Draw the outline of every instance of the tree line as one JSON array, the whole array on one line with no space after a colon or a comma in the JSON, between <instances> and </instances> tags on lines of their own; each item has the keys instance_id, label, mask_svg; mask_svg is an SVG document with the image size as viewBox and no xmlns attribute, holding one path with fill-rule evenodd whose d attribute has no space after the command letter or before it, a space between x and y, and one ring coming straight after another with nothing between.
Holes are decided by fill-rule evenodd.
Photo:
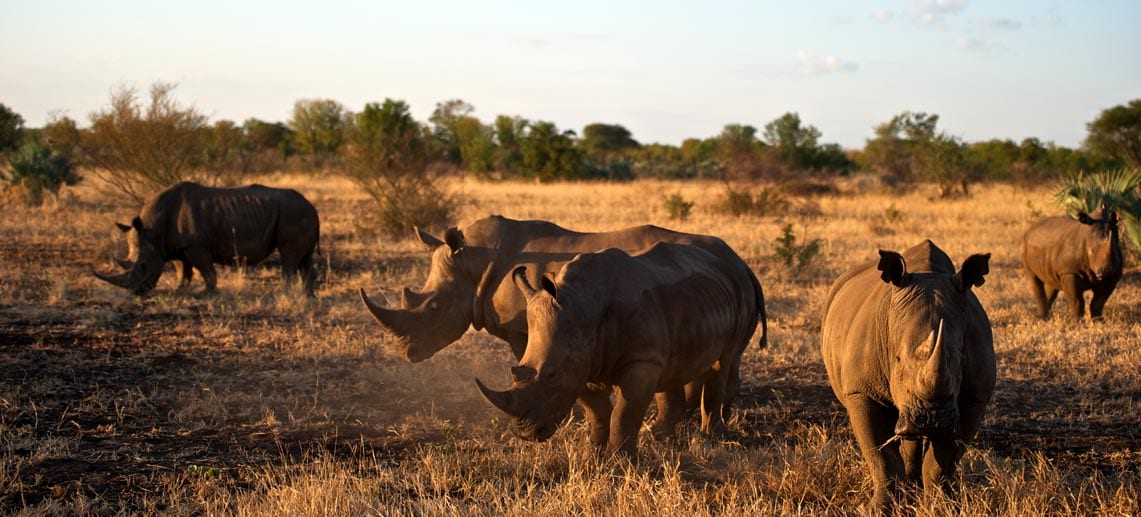
<instances>
[{"instance_id":1,"label":"tree line","mask_svg":"<svg viewBox=\"0 0 1141 517\"><path fill-rule=\"evenodd\" d=\"M1107 109L1087 125L1088 135L1081 147L1073 149L1028 137L1019 142L1003 138L971 143L938 127L939 114L905 111L873 127L874 134L861 149L843 149L838 144L821 142L822 132L790 111L758 128L733 122L711 137L686 139L679 145L639 142L622 124L595 122L576 132L551 122L501 114L487 123L474 116L475 107L459 98L438 103L427 122L414 120L405 101L391 99L369 103L357 112L332 99L296 100L289 121L214 121L173 98L174 85L157 83L145 98L132 88L113 91L107 106L90 114L86 128L67 116L52 116L42 128L25 128L21 117L0 103L0 171L9 185L39 182L35 188L50 192L80 179L74 168L80 165L135 200L194 173L225 182L239 182L242 175L283 170L334 172L349 176L390 210L401 212L418 211L398 205L419 195L442 196L434 180L446 175L466 174L483 179L525 179L542 181L645 178L783 182L805 178L872 172L900 182L936 182L947 196L968 193L969 184L986 180L1037 183L1074 171L1137 167L1141 158L1141 99Z\"/></svg>"}]
</instances>

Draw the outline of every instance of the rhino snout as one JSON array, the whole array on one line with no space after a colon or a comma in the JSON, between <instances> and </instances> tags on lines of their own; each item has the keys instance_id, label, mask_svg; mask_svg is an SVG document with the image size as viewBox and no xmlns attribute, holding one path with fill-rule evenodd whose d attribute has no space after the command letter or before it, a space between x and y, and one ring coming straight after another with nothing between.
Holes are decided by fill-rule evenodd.
<instances>
[{"instance_id":1,"label":"rhino snout","mask_svg":"<svg viewBox=\"0 0 1141 517\"><path fill-rule=\"evenodd\" d=\"M957 407L935 409L902 410L895 426L895 434L905 439L911 439L923 437L936 437L959 438L962 432Z\"/></svg>"},{"instance_id":2,"label":"rhino snout","mask_svg":"<svg viewBox=\"0 0 1141 517\"><path fill-rule=\"evenodd\" d=\"M542 442L548 440L555 432L557 426L552 423L536 423L520 420L516 420L513 434L522 439L530 441Z\"/></svg>"}]
</instances>

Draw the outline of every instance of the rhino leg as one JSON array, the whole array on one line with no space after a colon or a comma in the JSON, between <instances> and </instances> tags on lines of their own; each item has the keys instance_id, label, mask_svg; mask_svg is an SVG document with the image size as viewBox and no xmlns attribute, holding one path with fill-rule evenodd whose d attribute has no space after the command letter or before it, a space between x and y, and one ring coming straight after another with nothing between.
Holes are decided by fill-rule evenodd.
<instances>
[{"instance_id":1,"label":"rhino leg","mask_svg":"<svg viewBox=\"0 0 1141 517\"><path fill-rule=\"evenodd\" d=\"M1083 318L1085 310L1085 302L1078 284L1079 280L1076 274L1070 274L1062 276L1061 283L1062 290L1070 306L1070 312L1072 317L1078 320Z\"/></svg>"},{"instance_id":2,"label":"rhino leg","mask_svg":"<svg viewBox=\"0 0 1141 517\"><path fill-rule=\"evenodd\" d=\"M857 443L873 482L874 493L870 503L873 508L885 513L890 510L892 494L904 474L904 466L899 451L898 443L886 443L895 436L894 428L899 412L893 408L883 406L859 394L850 394L844 401Z\"/></svg>"},{"instance_id":3,"label":"rhino leg","mask_svg":"<svg viewBox=\"0 0 1141 517\"><path fill-rule=\"evenodd\" d=\"M677 423L683 417L687 410L687 393L685 388L676 388L654 394L658 410L657 417L652 427L652 432L655 439L660 440L667 440L674 435Z\"/></svg>"},{"instance_id":4,"label":"rhino leg","mask_svg":"<svg viewBox=\"0 0 1141 517\"><path fill-rule=\"evenodd\" d=\"M217 282L217 274L213 264L213 258L209 252L205 250L192 248L187 250L185 262L200 272L206 285L205 292L211 292L216 290Z\"/></svg>"},{"instance_id":5,"label":"rhino leg","mask_svg":"<svg viewBox=\"0 0 1141 517\"><path fill-rule=\"evenodd\" d=\"M904 465L905 476L907 480L916 485L921 484L924 465L924 454L927 449L928 441L921 439L916 440L904 440L900 442L899 449Z\"/></svg>"},{"instance_id":6,"label":"rhino leg","mask_svg":"<svg viewBox=\"0 0 1141 517\"><path fill-rule=\"evenodd\" d=\"M1048 319L1050 309L1053 304L1058 292L1056 288L1047 289L1042 280L1032 273L1027 272L1027 276L1030 282L1032 294L1034 295L1038 308L1038 315L1040 319Z\"/></svg>"},{"instance_id":7,"label":"rhino leg","mask_svg":"<svg viewBox=\"0 0 1141 517\"><path fill-rule=\"evenodd\" d=\"M945 494L950 495L953 489L952 482L958 461L965 452L965 448L958 439L948 438L931 439L931 444L927 451L923 466L923 485L926 490L941 489Z\"/></svg>"},{"instance_id":8,"label":"rhino leg","mask_svg":"<svg viewBox=\"0 0 1141 517\"><path fill-rule=\"evenodd\" d=\"M279 249L282 261L282 276L284 284L287 288L291 288L299 278L300 279L307 297L314 297L314 285L316 278L316 273L314 269L313 258L313 251L311 250L303 255L299 256L285 249Z\"/></svg>"},{"instance_id":9,"label":"rhino leg","mask_svg":"<svg viewBox=\"0 0 1141 517\"><path fill-rule=\"evenodd\" d=\"M1096 321L1102 320L1103 309L1109 297L1115 289L1117 283L1103 282L1092 289L1093 294L1090 301L1089 311L1092 319Z\"/></svg>"},{"instance_id":10,"label":"rhino leg","mask_svg":"<svg viewBox=\"0 0 1141 517\"><path fill-rule=\"evenodd\" d=\"M173 263L178 279L179 285L179 290L189 286L193 278L193 267L186 260L175 260Z\"/></svg>"},{"instance_id":11,"label":"rhino leg","mask_svg":"<svg viewBox=\"0 0 1141 517\"><path fill-rule=\"evenodd\" d=\"M636 458L638 435L647 409L654 396L656 386L662 371L662 366L646 362L638 362L627 366L620 372L614 385L616 389L616 404L611 418L608 451L626 455Z\"/></svg>"},{"instance_id":12,"label":"rhino leg","mask_svg":"<svg viewBox=\"0 0 1141 517\"><path fill-rule=\"evenodd\" d=\"M705 380L702 395L702 431L712 436L723 436L727 431L723 417L726 395L729 384L732 368L719 367L709 370L705 375Z\"/></svg>"},{"instance_id":13,"label":"rhino leg","mask_svg":"<svg viewBox=\"0 0 1141 517\"><path fill-rule=\"evenodd\" d=\"M590 434L590 441L593 446L600 450L605 448L610 435L610 420L612 416L612 407L609 390L595 390L587 388L580 396L578 400L584 412L591 429Z\"/></svg>"}]
</instances>

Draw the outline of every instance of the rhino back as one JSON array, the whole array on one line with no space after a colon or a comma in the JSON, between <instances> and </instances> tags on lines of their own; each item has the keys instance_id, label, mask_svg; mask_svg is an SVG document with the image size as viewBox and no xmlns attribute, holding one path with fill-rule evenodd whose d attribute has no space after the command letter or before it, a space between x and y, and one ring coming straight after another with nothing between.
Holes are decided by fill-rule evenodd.
<instances>
[{"instance_id":1,"label":"rhino back","mask_svg":"<svg viewBox=\"0 0 1141 517\"><path fill-rule=\"evenodd\" d=\"M658 389L681 385L698 377L717 361L735 361L744 350L758 323L758 300L750 280L751 273L743 262L736 264L724 261L704 249L695 246L664 243L632 256L624 253L594 254L610 260L601 266L591 265L577 259L566 265L559 277L570 285L588 284L603 292L598 296L606 305L602 329L605 364L617 366L635 361L649 361L665 366Z\"/></svg>"},{"instance_id":2,"label":"rhino back","mask_svg":"<svg viewBox=\"0 0 1141 517\"><path fill-rule=\"evenodd\" d=\"M1024 268L1051 285L1057 285L1058 280L1062 275L1088 272L1090 267L1085 254L1086 239L1091 238L1090 231L1086 226L1067 217L1050 217L1037 222L1026 231L1022 239L1022 259Z\"/></svg>"},{"instance_id":3,"label":"rhino back","mask_svg":"<svg viewBox=\"0 0 1141 517\"><path fill-rule=\"evenodd\" d=\"M239 188L220 189L182 182L168 189L156 197L145 209L155 214L154 218L165 221L165 249L172 256L177 256L181 250L192 247L208 249L216 263L231 264L239 259L251 265L262 261L279 246L296 240L312 249L316 244L319 223L316 210L305 198L295 191L287 189L277 189L256 185Z\"/></svg>"},{"instance_id":4,"label":"rhino back","mask_svg":"<svg viewBox=\"0 0 1141 517\"><path fill-rule=\"evenodd\" d=\"M673 242L698 245L706 248L719 257L736 256L724 242L715 237L676 232L650 225L646 225L608 232L589 233L570 230L546 221L526 220L515 220L496 215L477 220L463 229L464 237L468 245L495 249L494 256L483 271L468 276L481 279L474 306L479 307L474 324L505 340L510 332L526 334L526 303L510 279L511 272L519 265L530 265L528 269L554 273L578 254L614 247L628 252L647 248L659 242Z\"/></svg>"}]
</instances>

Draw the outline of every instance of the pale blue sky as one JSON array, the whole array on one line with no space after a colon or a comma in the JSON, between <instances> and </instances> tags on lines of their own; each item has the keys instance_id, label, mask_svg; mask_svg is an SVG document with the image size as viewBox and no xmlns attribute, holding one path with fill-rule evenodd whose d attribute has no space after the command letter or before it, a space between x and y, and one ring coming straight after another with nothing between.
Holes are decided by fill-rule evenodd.
<instances>
[{"instance_id":1,"label":"pale blue sky","mask_svg":"<svg viewBox=\"0 0 1141 517\"><path fill-rule=\"evenodd\" d=\"M0 0L0 102L22 115L30 127L40 127L52 112L67 115L85 125L91 112L107 105L110 92L123 84L145 92L154 81L178 83L175 96L213 119L287 121L296 99L329 97L354 111L387 97L407 101L417 119L425 122L437 102L457 97L471 103L485 123L501 113L550 122L575 131L592 122L623 124L639 141L678 144L686 137L714 137L727 122L758 127L791 110L823 132L822 141L860 149L876 125L905 110L940 114L939 128L970 141L1034 136L1066 146L1081 145L1087 123L1103 109L1141 97L1141 0L994 1L960 0L843 1L493 1L198 1L190 2L126 1Z\"/></svg>"}]
</instances>

